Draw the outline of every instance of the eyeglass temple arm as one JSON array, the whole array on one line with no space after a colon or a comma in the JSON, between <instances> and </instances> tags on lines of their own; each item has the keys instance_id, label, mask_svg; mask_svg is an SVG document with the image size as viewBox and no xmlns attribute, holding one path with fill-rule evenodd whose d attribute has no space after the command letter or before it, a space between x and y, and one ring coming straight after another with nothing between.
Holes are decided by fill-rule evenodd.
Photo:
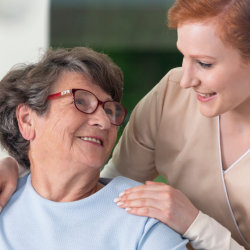
<instances>
[{"instance_id":1,"label":"eyeglass temple arm","mask_svg":"<svg viewBox=\"0 0 250 250\"><path fill-rule=\"evenodd\" d=\"M53 94L49 95L47 98L47 100L51 99L65 95L72 93L72 90L67 90Z\"/></svg>"}]
</instances>

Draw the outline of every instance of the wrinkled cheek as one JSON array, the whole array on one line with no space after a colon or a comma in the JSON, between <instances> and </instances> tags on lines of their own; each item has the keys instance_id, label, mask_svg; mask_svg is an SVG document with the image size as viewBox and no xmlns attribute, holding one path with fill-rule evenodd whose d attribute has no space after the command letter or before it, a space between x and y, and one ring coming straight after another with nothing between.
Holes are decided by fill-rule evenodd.
<instances>
[{"instance_id":1,"label":"wrinkled cheek","mask_svg":"<svg viewBox=\"0 0 250 250\"><path fill-rule=\"evenodd\" d=\"M52 145L51 145L54 149L54 150L58 152L58 154L61 154L61 157L66 157L68 153L72 150L72 140L69 135L70 135L67 130L56 127L58 128L54 128L54 130L51 130L50 136L50 140L49 140Z\"/></svg>"}]
</instances>

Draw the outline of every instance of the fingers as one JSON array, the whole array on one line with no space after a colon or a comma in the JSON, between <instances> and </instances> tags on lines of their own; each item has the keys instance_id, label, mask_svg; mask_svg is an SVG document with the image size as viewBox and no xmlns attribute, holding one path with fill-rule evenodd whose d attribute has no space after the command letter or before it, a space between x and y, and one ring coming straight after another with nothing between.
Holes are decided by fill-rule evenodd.
<instances>
[{"instance_id":1,"label":"fingers","mask_svg":"<svg viewBox=\"0 0 250 250\"><path fill-rule=\"evenodd\" d=\"M12 158L11 157L8 157L0 159L0 211L4 207L16 188L18 176L18 169L16 161Z\"/></svg>"},{"instance_id":2,"label":"fingers","mask_svg":"<svg viewBox=\"0 0 250 250\"><path fill-rule=\"evenodd\" d=\"M145 198L131 199L132 196L129 197L131 198L126 200L122 200L119 198L115 199L116 204L121 208L124 208L128 213L140 216L144 216L158 219L159 220L168 225L169 225L168 222L170 219L171 214L167 215L168 211L171 211L171 208L172 204L171 199L168 203L163 200L159 199L154 195L153 194L151 198L147 197Z\"/></svg>"},{"instance_id":3,"label":"fingers","mask_svg":"<svg viewBox=\"0 0 250 250\"><path fill-rule=\"evenodd\" d=\"M160 199L164 197L166 198L167 197L172 194L174 189L170 186L163 183L151 184L151 182L148 184L147 184L135 187L127 190L123 192L118 196L120 197L116 199L117 203L119 201L128 201L138 199L149 198L156 199Z\"/></svg>"},{"instance_id":4,"label":"fingers","mask_svg":"<svg viewBox=\"0 0 250 250\"><path fill-rule=\"evenodd\" d=\"M171 187L165 184L153 184L149 183L149 185L142 185L125 191L125 192L121 193L119 197L114 200L119 207L124 208L132 213L145 216L145 213L148 217L149 213L152 218L154 214L160 210L163 211L167 211L172 206L172 202L173 198L171 198L173 192Z\"/></svg>"},{"instance_id":5,"label":"fingers","mask_svg":"<svg viewBox=\"0 0 250 250\"><path fill-rule=\"evenodd\" d=\"M156 208L152 207L144 207L140 208L127 208L126 211L131 214L142 216L154 218L159 220L166 224L168 224L166 219L162 215L162 211Z\"/></svg>"},{"instance_id":6,"label":"fingers","mask_svg":"<svg viewBox=\"0 0 250 250\"><path fill-rule=\"evenodd\" d=\"M120 200L119 198L115 200L115 201L118 206L122 208L131 208L129 209L136 208L140 208L145 207L149 208L150 207L161 208L161 204L160 204L159 200L151 198L145 198L126 200Z\"/></svg>"},{"instance_id":7,"label":"fingers","mask_svg":"<svg viewBox=\"0 0 250 250\"><path fill-rule=\"evenodd\" d=\"M162 186L167 185L164 183L151 181L146 181L145 184L148 185Z\"/></svg>"},{"instance_id":8,"label":"fingers","mask_svg":"<svg viewBox=\"0 0 250 250\"><path fill-rule=\"evenodd\" d=\"M121 196L130 194L135 193L142 194L143 192L150 191L159 191L171 189L172 187L164 183L160 183L148 181L143 185L137 186L126 190L122 193L119 195Z\"/></svg>"},{"instance_id":9,"label":"fingers","mask_svg":"<svg viewBox=\"0 0 250 250\"><path fill-rule=\"evenodd\" d=\"M2 209L6 204L15 190L16 189L16 185L8 184L4 184L6 185L2 185L0 195L0 213Z\"/></svg>"},{"instance_id":10,"label":"fingers","mask_svg":"<svg viewBox=\"0 0 250 250\"><path fill-rule=\"evenodd\" d=\"M160 196L167 195L167 191L161 190L140 190L138 191L129 193L125 193L123 194L119 197L120 201L128 201L138 199L145 199L143 198L152 199L159 199Z\"/></svg>"}]
</instances>

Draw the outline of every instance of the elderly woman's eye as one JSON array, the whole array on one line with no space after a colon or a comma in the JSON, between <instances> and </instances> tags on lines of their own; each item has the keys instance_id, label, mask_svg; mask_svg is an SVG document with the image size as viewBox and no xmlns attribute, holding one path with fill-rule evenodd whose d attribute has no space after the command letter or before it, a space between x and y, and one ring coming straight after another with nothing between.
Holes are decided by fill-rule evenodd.
<instances>
[{"instance_id":1,"label":"elderly woman's eye","mask_svg":"<svg viewBox=\"0 0 250 250\"><path fill-rule=\"evenodd\" d=\"M75 104L78 105L86 105L87 104L85 100L81 98L77 98L76 100L75 98Z\"/></svg>"},{"instance_id":2,"label":"elderly woman's eye","mask_svg":"<svg viewBox=\"0 0 250 250\"><path fill-rule=\"evenodd\" d=\"M112 116L114 113L115 112L111 109L105 109L105 113L110 116Z\"/></svg>"}]
</instances>

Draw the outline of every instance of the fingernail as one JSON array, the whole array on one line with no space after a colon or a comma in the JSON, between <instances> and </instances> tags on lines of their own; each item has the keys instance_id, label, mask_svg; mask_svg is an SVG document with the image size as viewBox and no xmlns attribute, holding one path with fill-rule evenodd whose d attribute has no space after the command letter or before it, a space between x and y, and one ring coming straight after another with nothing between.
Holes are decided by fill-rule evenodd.
<instances>
[{"instance_id":1,"label":"fingernail","mask_svg":"<svg viewBox=\"0 0 250 250\"><path fill-rule=\"evenodd\" d=\"M115 198L114 201L116 203L120 201L120 198Z\"/></svg>"},{"instance_id":2,"label":"fingernail","mask_svg":"<svg viewBox=\"0 0 250 250\"><path fill-rule=\"evenodd\" d=\"M123 196L125 193L126 192L121 192L119 195L119 197Z\"/></svg>"},{"instance_id":3,"label":"fingernail","mask_svg":"<svg viewBox=\"0 0 250 250\"><path fill-rule=\"evenodd\" d=\"M120 206L124 204L123 202L118 202L117 205Z\"/></svg>"},{"instance_id":4,"label":"fingernail","mask_svg":"<svg viewBox=\"0 0 250 250\"><path fill-rule=\"evenodd\" d=\"M132 209L130 208L125 208L126 211L130 211Z\"/></svg>"}]
</instances>

